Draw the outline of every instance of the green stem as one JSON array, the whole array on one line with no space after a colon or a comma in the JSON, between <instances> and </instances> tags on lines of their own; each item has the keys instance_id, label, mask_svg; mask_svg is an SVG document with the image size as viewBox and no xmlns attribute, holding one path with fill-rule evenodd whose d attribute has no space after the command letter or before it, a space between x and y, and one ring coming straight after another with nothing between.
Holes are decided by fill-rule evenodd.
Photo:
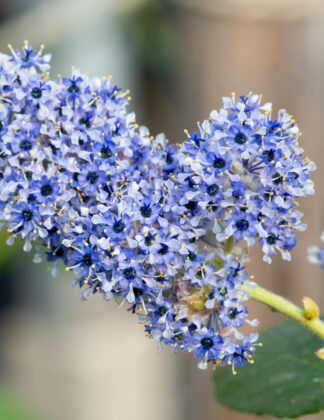
<instances>
[{"instance_id":1,"label":"green stem","mask_svg":"<svg viewBox=\"0 0 324 420\"><path fill-rule=\"evenodd\" d=\"M324 323L318 318L312 319L310 320L306 318L303 310L284 298L263 288L258 286L254 288L250 288L246 285L243 285L243 288L250 294L251 298L257 301L266 305L270 308L300 323L323 339L324 339Z\"/></svg>"}]
</instances>

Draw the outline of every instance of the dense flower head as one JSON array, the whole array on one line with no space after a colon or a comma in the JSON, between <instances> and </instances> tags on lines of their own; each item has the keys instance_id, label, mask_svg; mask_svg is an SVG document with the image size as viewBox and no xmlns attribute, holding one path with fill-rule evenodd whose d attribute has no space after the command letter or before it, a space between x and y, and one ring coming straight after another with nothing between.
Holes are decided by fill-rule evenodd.
<instances>
[{"instance_id":1,"label":"dense flower head","mask_svg":"<svg viewBox=\"0 0 324 420\"><path fill-rule=\"evenodd\" d=\"M323 231L320 238L323 245L319 246L312 246L308 248L308 259L311 263L320 265L321 269L324 269L324 233Z\"/></svg>"},{"instance_id":2,"label":"dense flower head","mask_svg":"<svg viewBox=\"0 0 324 420\"><path fill-rule=\"evenodd\" d=\"M215 247L232 237L238 243L245 239L247 247L251 247L257 239L262 247L265 262L271 262L270 255L280 251L284 259L290 259L290 251L296 244L295 230L304 230L306 226L301 222L302 214L297 208L299 198L314 193L313 183L308 176L315 168L314 162L302 157L303 151L299 144L300 132L293 118L284 110L280 110L276 119L271 119L272 107L271 103L261 104L261 96L250 93L235 100L235 95L223 99L223 108L219 111L212 111L209 118L199 125L199 131L191 134L187 132L188 138L181 146L177 155L179 167L173 178L176 187L174 191L175 199L179 204L179 210L185 219L190 217L192 226L210 232L206 241L214 236L209 242L216 242Z\"/></svg>"},{"instance_id":3,"label":"dense flower head","mask_svg":"<svg viewBox=\"0 0 324 420\"><path fill-rule=\"evenodd\" d=\"M308 173L315 167L308 159L301 160L302 149L298 145L298 128L285 111L280 111L277 120L271 121L269 103L261 107L259 95L248 95L235 102L234 97L224 100L224 110L212 112L210 118L181 146L169 145L163 133L153 138L146 127L137 125L134 113L128 113L129 92L123 92L108 78L92 78L73 68L71 76L52 81L49 76L49 56L34 50L27 42L21 51L12 49L12 56L0 55L0 88L2 92L0 107L0 227L5 227L9 233L8 245L21 238L26 251L36 248L35 263L45 259L52 264L52 274L57 274L60 260L74 275L74 284L81 288L81 297L86 300L96 293L127 307L144 323L147 335L161 344L169 345L174 351L189 351L200 359L199 367L231 365L232 369L252 360L257 342L257 333L245 337L239 330L244 323L257 326L257 321L248 319L246 286L253 287L245 267L247 260L246 249L238 245L245 239L250 247L258 238L268 262L269 255L280 249L285 259L297 241L292 229L304 229L295 199L314 192Z\"/></svg>"}]
</instances>

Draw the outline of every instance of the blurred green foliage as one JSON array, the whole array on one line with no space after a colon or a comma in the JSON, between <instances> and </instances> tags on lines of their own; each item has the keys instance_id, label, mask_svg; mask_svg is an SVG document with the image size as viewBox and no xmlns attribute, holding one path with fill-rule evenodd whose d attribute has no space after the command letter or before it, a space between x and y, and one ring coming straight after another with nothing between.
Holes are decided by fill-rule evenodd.
<instances>
[{"instance_id":1,"label":"blurred green foliage","mask_svg":"<svg viewBox=\"0 0 324 420\"><path fill-rule=\"evenodd\" d=\"M170 13L170 6L166 0L151 0L122 18L124 25L124 30L126 35L137 48L137 52L140 56L140 62L145 70L153 74L164 74L168 73L176 57L177 49L177 39Z\"/></svg>"},{"instance_id":2,"label":"blurred green foliage","mask_svg":"<svg viewBox=\"0 0 324 420\"><path fill-rule=\"evenodd\" d=\"M6 244L7 238L8 240L8 235L6 231L1 231L0 234L0 269L1 269L8 264L10 264L15 256L18 254L21 249L21 245L20 248L17 240L13 246L9 246Z\"/></svg>"},{"instance_id":3,"label":"blurred green foliage","mask_svg":"<svg viewBox=\"0 0 324 420\"><path fill-rule=\"evenodd\" d=\"M38 420L41 418L33 414L27 404L24 403L17 399L16 395L3 386L0 385L0 420Z\"/></svg>"}]
</instances>

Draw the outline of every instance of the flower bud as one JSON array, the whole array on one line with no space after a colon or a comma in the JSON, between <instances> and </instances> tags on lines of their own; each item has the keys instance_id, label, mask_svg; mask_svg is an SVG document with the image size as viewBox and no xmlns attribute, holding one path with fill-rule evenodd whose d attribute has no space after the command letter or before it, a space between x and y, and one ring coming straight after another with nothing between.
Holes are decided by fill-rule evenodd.
<instances>
[{"instance_id":1,"label":"flower bud","mask_svg":"<svg viewBox=\"0 0 324 420\"><path fill-rule=\"evenodd\" d=\"M310 298L308 297L304 297L303 300L303 305L305 318L309 320L318 319L319 315L319 308L317 304Z\"/></svg>"},{"instance_id":2,"label":"flower bud","mask_svg":"<svg viewBox=\"0 0 324 420\"><path fill-rule=\"evenodd\" d=\"M324 360L324 348L319 349L316 353L315 351L315 355L319 358Z\"/></svg>"}]
</instances>

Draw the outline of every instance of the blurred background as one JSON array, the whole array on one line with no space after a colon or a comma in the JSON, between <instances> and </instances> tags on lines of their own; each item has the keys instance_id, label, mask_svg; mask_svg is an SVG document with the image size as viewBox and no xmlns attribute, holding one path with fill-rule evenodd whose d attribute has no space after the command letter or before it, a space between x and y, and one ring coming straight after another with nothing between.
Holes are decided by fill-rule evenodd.
<instances>
[{"instance_id":1,"label":"blurred background","mask_svg":"<svg viewBox=\"0 0 324 420\"><path fill-rule=\"evenodd\" d=\"M263 263L259 249L253 250L249 271L259 283L299 303L304 295L314 298L324 311L324 289L323 274L318 267L308 264L306 256L307 246L318 243L323 228L324 172L323 152L324 84L324 0L22 0L0 0L0 51L7 52L8 42L19 48L27 38L35 48L44 43L47 51L52 53L52 78L58 73L68 75L72 65L98 76L112 74L117 84L132 91L132 109L136 110L138 121L150 127L152 135L163 131L173 143L184 140L184 128L195 130L196 121L207 118L211 110L221 106L221 97L232 93L243 94L251 91L263 94L266 101L272 101L275 109L286 108L295 118L303 131L303 147L319 167L313 177L317 187L316 196L309 198L301 204L309 230L299 236L299 244L293 252L293 263L283 262L278 256L270 266ZM22 254L19 246L8 249L3 235L0 244L0 420L121 420L125 419L158 420L250 420L256 417L231 412L219 406L214 399L210 372L198 371L194 357L181 354L173 355L167 349L156 355L154 343L144 337L143 328L132 315L97 297L86 303L80 303L77 290L71 288L72 278L65 273L56 279L51 278L45 266L33 265L31 256ZM251 317L258 316L263 328L282 319L257 303L250 305ZM324 414L306 417L313 420L324 419Z\"/></svg>"}]
</instances>

